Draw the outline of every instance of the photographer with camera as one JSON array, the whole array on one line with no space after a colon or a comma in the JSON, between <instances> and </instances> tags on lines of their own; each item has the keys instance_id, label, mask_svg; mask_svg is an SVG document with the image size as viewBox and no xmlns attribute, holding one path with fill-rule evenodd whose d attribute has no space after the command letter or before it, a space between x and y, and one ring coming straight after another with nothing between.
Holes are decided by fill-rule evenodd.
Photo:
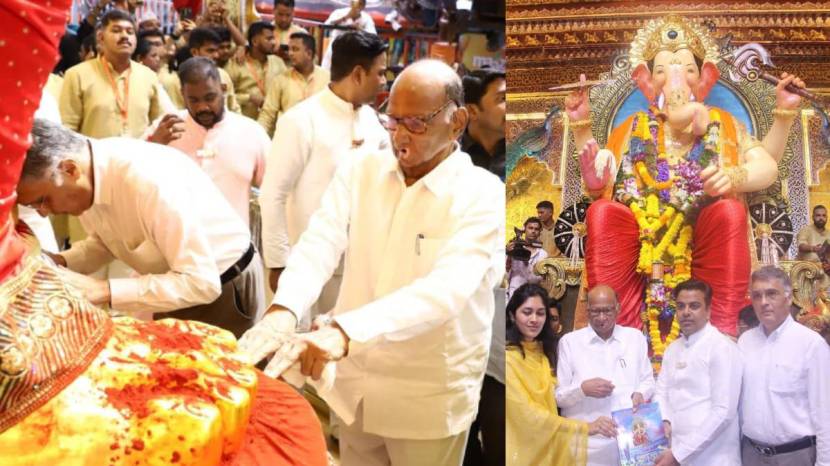
<instances>
[{"instance_id":1,"label":"photographer with camera","mask_svg":"<svg viewBox=\"0 0 830 466\"><path fill-rule=\"evenodd\" d=\"M526 283L538 284L542 277L533 273L533 269L537 263L547 258L548 254L543 248L539 238L541 233L542 223L538 217L530 217L524 223L524 231L515 227L516 238L509 242L506 248L507 254L507 263L508 279L507 300L512 295L513 291Z\"/></svg>"}]
</instances>

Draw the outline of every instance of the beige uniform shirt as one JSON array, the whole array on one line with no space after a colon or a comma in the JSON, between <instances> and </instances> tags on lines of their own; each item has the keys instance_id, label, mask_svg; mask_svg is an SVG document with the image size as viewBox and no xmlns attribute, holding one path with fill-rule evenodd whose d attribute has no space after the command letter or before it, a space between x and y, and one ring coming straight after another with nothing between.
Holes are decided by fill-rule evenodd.
<instances>
[{"instance_id":1,"label":"beige uniform shirt","mask_svg":"<svg viewBox=\"0 0 830 466\"><path fill-rule=\"evenodd\" d=\"M825 228L824 232L820 232L813 223L804 227L798 232L797 239L797 245L806 244L813 246L820 244L827 240L830 240L830 229ZM820 260L817 254L812 252L808 253L799 252L797 256L797 260L812 261L818 261Z\"/></svg>"},{"instance_id":2,"label":"beige uniform shirt","mask_svg":"<svg viewBox=\"0 0 830 466\"><path fill-rule=\"evenodd\" d=\"M276 79L286 68L282 59L275 55L269 55L265 65L246 56L245 62L241 64L237 63L235 59L230 59L225 68L233 82L237 98L244 115L255 120L258 118L259 108L250 101L251 95L258 94L264 98L268 83Z\"/></svg>"},{"instance_id":3,"label":"beige uniform shirt","mask_svg":"<svg viewBox=\"0 0 830 466\"><path fill-rule=\"evenodd\" d=\"M140 137L152 121L163 113L159 99L157 83L159 78L151 69L139 63L131 62L131 66L121 74L116 73L110 65L99 58L83 62L66 71L59 104L62 122L68 128L90 137L99 138L118 136ZM125 95L129 95L126 102L127 117L125 121L118 103ZM109 75L104 67L108 67Z\"/></svg>"},{"instance_id":4,"label":"beige uniform shirt","mask_svg":"<svg viewBox=\"0 0 830 466\"><path fill-rule=\"evenodd\" d=\"M260 111L258 121L272 138L277 120L285 111L314 94L326 88L331 79L329 71L315 65L311 74L307 78L292 67L288 69L267 86L267 92L264 104Z\"/></svg>"},{"instance_id":5,"label":"beige uniform shirt","mask_svg":"<svg viewBox=\"0 0 830 466\"><path fill-rule=\"evenodd\" d=\"M275 34L277 35L278 43L277 45L286 45L289 43L290 35L296 33L308 33L307 30L297 25L292 23L287 30L280 30L279 28L275 28Z\"/></svg>"},{"instance_id":6,"label":"beige uniform shirt","mask_svg":"<svg viewBox=\"0 0 830 466\"><path fill-rule=\"evenodd\" d=\"M185 105L184 98L181 91L181 84L180 79L177 73L173 72L163 78L162 83L167 93L170 97L174 105L179 109L185 109ZM225 85L226 89L225 94L225 104L228 109L233 112L240 113L241 109L236 96L233 83L227 72L223 68L218 68L221 84Z\"/></svg>"},{"instance_id":7,"label":"beige uniform shirt","mask_svg":"<svg viewBox=\"0 0 830 466\"><path fill-rule=\"evenodd\" d=\"M543 248L547 253L548 257L561 257L561 253L557 246L556 247L554 236L556 228L552 227L548 230L543 226L541 230L540 237L540 241L542 242Z\"/></svg>"}]
</instances>

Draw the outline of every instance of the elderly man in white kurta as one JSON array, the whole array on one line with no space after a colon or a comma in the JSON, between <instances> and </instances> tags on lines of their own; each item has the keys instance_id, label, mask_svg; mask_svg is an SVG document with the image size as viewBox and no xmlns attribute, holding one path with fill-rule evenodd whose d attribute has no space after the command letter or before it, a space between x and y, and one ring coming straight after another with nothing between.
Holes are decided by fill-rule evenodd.
<instances>
[{"instance_id":1,"label":"elderly man in white kurta","mask_svg":"<svg viewBox=\"0 0 830 466\"><path fill-rule=\"evenodd\" d=\"M743 358L744 366L740 412L742 437L742 461L744 466L770 465L775 466L830 466L830 348L819 334L797 322L791 317L792 289L789 277L786 273L774 267L763 267L752 274L750 285L750 296L754 310L761 324L741 335L738 346Z\"/></svg>"},{"instance_id":2,"label":"elderly man in white kurta","mask_svg":"<svg viewBox=\"0 0 830 466\"><path fill-rule=\"evenodd\" d=\"M648 358L647 343L642 333L636 329L616 325L616 317L619 312L619 305L615 291L606 285L598 285L588 292L588 306L589 326L567 334L560 341L558 350L556 401L562 412L563 416L590 422L600 416L611 416L612 411L639 406L654 394L654 382L652 368ZM616 439L600 436L590 436L588 440L588 466L603 466L620 464Z\"/></svg>"},{"instance_id":3,"label":"elderly man in white kurta","mask_svg":"<svg viewBox=\"0 0 830 466\"><path fill-rule=\"evenodd\" d=\"M154 311L156 316L199 320L225 328L239 335L252 325L264 302L261 268L256 262L249 231L209 178L184 154L168 147L127 138L87 139L59 125L36 119L32 133L33 144L28 152L18 190L18 202L37 209L41 215L65 213L78 216L89 236L53 258L67 268L65 279L81 290L91 302L127 312ZM114 259L121 260L138 272L138 277L99 280L82 275L93 272Z\"/></svg>"},{"instance_id":4,"label":"elderly man in white kurta","mask_svg":"<svg viewBox=\"0 0 830 466\"><path fill-rule=\"evenodd\" d=\"M663 452L656 462L655 466L711 466L741 466L738 409L741 386L742 364L737 345L709 323L712 291L707 283L697 280L689 280L678 285L674 290L676 314L682 335L666 349L657 383L655 399L659 404L666 430L670 435L670 449Z\"/></svg>"},{"instance_id":5,"label":"elderly man in white kurta","mask_svg":"<svg viewBox=\"0 0 830 466\"><path fill-rule=\"evenodd\" d=\"M360 32L350 32L339 37L333 46L337 51L332 72L332 82L328 87L293 107L278 120L260 196L262 219L263 254L266 266L270 271L270 282L272 290L276 289L280 273L284 268L291 248L306 228L312 214L319 206L324 191L330 182L338 165L346 161L388 146L389 136L380 124L374 110L369 105L386 85L386 43L376 36ZM338 269L323 291L310 317L330 310L336 301L343 270ZM306 318L302 324L305 328L310 322Z\"/></svg>"},{"instance_id":6,"label":"elderly man in white kurta","mask_svg":"<svg viewBox=\"0 0 830 466\"><path fill-rule=\"evenodd\" d=\"M326 362L344 357L337 364L333 388L322 396L342 420L339 448L343 465L460 465L467 432L474 418L486 365L494 307L493 288L503 275L504 186L497 177L474 165L456 142L467 122L460 81L453 70L441 62L429 60L415 63L403 71L392 88L388 115L381 116L392 137L393 150L369 154L340 167L307 229L292 252L269 314L240 340L240 347L257 359L279 348L265 372L273 377L298 360L303 372L318 378ZM345 251L343 287L331 321L316 331L289 339L284 323L307 312Z\"/></svg>"}]
</instances>

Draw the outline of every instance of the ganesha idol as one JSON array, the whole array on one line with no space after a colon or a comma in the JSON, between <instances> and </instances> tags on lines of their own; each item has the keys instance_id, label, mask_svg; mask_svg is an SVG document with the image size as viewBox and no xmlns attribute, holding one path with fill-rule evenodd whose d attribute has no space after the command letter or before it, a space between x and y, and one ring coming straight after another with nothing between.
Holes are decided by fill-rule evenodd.
<instances>
[{"instance_id":1,"label":"ganesha idol","mask_svg":"<svg viewBox=\"0 0 830 466\"><path fill-rule=\"evenodd\" d=\"M577 146L585 190L594 201L587 213L588 242L586 249L586 267L588 287L607 283L617 291L621 307L617 323L637 328L646 325L657 365L665 348L679 333L671 297L673 286L692 277L706 281L712 288L711 323L724 333L735 335L738 310L748 303L747 296L751 264L749 234L744 194L765 189L775 181L791 127L801 102L799 96L784 89L788 85L804 87L802 80L784 73L777 87L773 124L760 142L729 111L704 105L704 100L719 78L717 46L701 26L673 15L647 23L632 42L629 57L633 67L632 80L650 103L647 109L634 113L611 131L605 148L600 148L592 136L589 95L584 87L571 93L565 103Z\"/></svg>"},{"instance_id":2,"label":"ganesha idol","mask_svg":"<svg viewBox=\"0 0 830 466\"><path fill-rule=\"evenodd\" d=\"M62 279L62 271L40 252L36 239L26 227L13 221L16 186L19 178L36 107L48 75L57 60L57 43L63 32L71 0L32 1L6 0L0 3L0 63L13 69L0 73L0 98L4 102L0 127L0 462L3 466L174 465L327 465L324 436L312 407L287 384L262 376L236 349L236 341L231 333L205 324L170 319L157 322L143 322L127 317L111 318L107 312L90 304L80 293Z\"/></svg>"}]
</instances>

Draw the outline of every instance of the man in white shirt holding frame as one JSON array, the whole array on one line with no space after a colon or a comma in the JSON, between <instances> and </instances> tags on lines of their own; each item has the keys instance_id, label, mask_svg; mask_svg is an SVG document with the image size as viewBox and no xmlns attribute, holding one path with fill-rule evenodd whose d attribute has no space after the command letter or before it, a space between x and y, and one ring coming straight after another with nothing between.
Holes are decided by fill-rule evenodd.
<instances>
[{"instance_id":1,"label":"man in white shirt holding frame","mask_svg":"<svg viewBox=\"0 0 830 466\"><path fill-rule=\"evenodd\" d=\"M743 466L771 465L776 466L830 466L830 348L820 335L797 322L791 316L792 286L788 275L777 267L767 266L753 272L750 284L750 296L754 310L761 324L741 335L738 345L744 361L742 393L740 409L742 438L741 450Z\"/></svg>"},{"instance_id":2,"label":"man in white shirt holding frame","mask_svg":"<svg viewBox=\"0 0 830 466\"><path fill-rule=\"evenodd\" d=\"M670 439L671 448L662 453L654 466L741 466L738 409L741 386L742 364L737 345L709 323L712 288L703 281L692 279L681 283L673 290L676 306L676 315L683 336L668 346L663 358L661 371L657 383L655 399L659 404L666 432Z\"/></svg>"},{"instance_id":3,"label":"man in white shirt holding frame","mask_svg":"<svg viewBox=\"0 0 830 466\"><path fill-rule=\"evenodd\" d=\"M647 341L639 330L615 324L619 310L619 304L615 291L607 285L597 285L587 293L589 326L567 334L560 340L558 351L556 401L565 417L591 422L601 416L611 416L612 411L637 407L652 397L654 390L653 370L648 357ZM603 466L619 464L619 454L616 439L599 436L590 436L588 440L588 466Z\"/></svg>"}]
</instances>

